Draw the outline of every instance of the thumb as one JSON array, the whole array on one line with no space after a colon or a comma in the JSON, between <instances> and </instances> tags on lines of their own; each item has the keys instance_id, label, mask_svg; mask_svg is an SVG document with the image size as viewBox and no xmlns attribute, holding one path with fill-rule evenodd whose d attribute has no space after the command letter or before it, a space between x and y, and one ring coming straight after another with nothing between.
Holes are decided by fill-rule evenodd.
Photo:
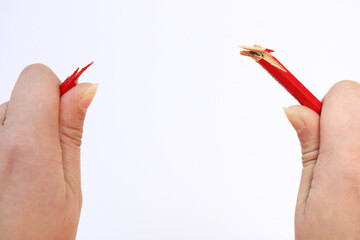
<instances>
[{"instance_id":1,"label":"thumb","mask_svg":"<svg viewBox=\"0 0 360 240\"><path fill-rule=\"evenodd\" d=\"M91 103L96 93L99 84L83 83L73 88L61 97L60 104L59 124L60 136L60 141L62 152L63 166L65 182L66 182L68 187L73 191L81 194L80 159L80 149L83 130L83 126L87 109Z\"/></svg>"},{"instance_id":2,"label":"thumb","mask_svg":"<svg viewBox=\"0 0 360 240\"><path fill-rule=\"evenodd\" d=\"M304 208L308 196L312 181L314 168L318 157L319 152L320 140L320 127L319 120L320 122L320 117L317 113L310 109L304 106L292 106L284 109L285 114L297 133L300 142L302 155L302 163L303 167L299 190L298 195L296 209L298 210Z\"/></svg>"}]
</instances>

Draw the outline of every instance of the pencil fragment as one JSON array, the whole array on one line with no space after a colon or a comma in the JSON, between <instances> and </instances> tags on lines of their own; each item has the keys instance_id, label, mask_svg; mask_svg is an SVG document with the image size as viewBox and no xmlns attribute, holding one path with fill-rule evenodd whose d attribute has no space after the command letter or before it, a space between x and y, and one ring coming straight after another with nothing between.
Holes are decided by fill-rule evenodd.
<instances>
[{"instance_id":1,"label":"pencil fragment","mask_svg":"<svg viewBox=\"0 0 360 240\"><path fill-rule=\"evenodd\" d=\"M77 68L71 76L67 77L65 81L60 85L60 97L63 95L72 88L77 85L78 80L81 75L87 68L93 64L93 62L92 62L86 66L79 71L79 68Z\"/></svg>"},{"instance_id":2,"label":"pencil fragment","mask_svg":"<svg viewBox=\"0 0 360 240\"><path fill-rule=\"evenodd\" d=\"M303 105L309 107L320 115L322 103L304 86L301 82L286 69L284 65L279 62L271 53L273 50L262 47L259 45L254 45L254 47L242 46L238 47L245 49L239 54L250 57L260 64L263 68L269 72L279 83Z\"/></svg>"}]
</instances>

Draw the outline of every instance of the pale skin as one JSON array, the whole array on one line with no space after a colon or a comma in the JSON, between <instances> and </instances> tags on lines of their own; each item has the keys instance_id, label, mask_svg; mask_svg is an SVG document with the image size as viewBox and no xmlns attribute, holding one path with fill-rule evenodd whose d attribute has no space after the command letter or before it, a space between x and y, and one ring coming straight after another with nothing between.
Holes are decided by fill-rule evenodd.
<instances>
[{"instance_id":1,"label":"pale skin","mask_svg":"<svg viewBox=\"0 0 360 240\"><path fill-rule=\"evenodd\" d=\"M323 106L320 116L305 106L293 106L288 109L284 109L288 118L298 134L302 150L302 161L303 167L295 214L295 235L297 240L345 240L360 239L360 84L352 81L341 81L333 86L323 99Z\"/></svg>"},{"instance_id":2,"label":"pale skin","mask_svg":"<svg viewBox=\"0 0 360 240\"><path fill-rule=\"evenodd\" d=\"M59 93L60 81L48 67L37 64L25 68L19 77L9 101L0 105L0 239L15 240L25 239L30 240L54 239L69 240L75 239L79 220L82 201L80 174L80 149L83 125L86 112L97 90L97 86L89 83L79 84L60 98ZM350 81L343 81L334 85L324 98L321 116L305 106L294 106L284 109L287 116L297 133L301 144L303 168L295 215L295 235L298 240L360 239L360 84Z\"/></svg>"},{"instance_id":3,"label":"pale skin","mask_svg":"<svg viewBox=\"0 0 360 240\"><path fill-rule=\"evenodd\" d=\"M80 84L69 91L60 98L59 93L60 80L56 76L47 66L36 64L26 67L20 74L9 101L0 105L0 239L13 240L57 240L75 239L79 220L82 202L80 175L80 149L83 125L86 112L96 92L97 86L89 83Z\"/></svg>"}]
</instances>

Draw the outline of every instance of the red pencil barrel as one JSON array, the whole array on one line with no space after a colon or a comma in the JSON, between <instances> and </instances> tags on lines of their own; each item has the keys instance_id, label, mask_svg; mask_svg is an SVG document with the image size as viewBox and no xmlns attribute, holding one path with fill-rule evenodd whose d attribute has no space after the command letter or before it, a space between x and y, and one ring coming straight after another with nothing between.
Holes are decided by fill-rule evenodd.
<instances>
[{"instance_id":1,"label":"red pencil barrel","mask_svg":"<svg viewBox=\"0 0 360 240\"><path fill-rule=\"evenodd\" d=\"M319 114L320 114L321 110L322 103L294 76L275 58L274 59L287 71L283 71L283 70L275 66L263 59L259 59L258 63L266 69L275 79L279 81L279 83L291 93L301 104L310 108Z\"/></svg>"}]
</instances>

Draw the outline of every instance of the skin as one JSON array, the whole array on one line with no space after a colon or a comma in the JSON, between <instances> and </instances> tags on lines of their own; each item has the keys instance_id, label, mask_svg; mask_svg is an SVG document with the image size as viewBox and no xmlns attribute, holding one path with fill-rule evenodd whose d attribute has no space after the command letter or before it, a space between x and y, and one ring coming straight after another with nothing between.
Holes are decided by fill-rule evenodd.
<instances>
[{"instance_id":1,"label":"skin","mask_svg":"<svg viewBox=\"0 0 360 240\"><path fill-rule=\"evenodd\" d=\"M80 84L69 91L60 98L59 93L60 80L56 76L48 67L40 64L27 66L20 74L9 101L0 105L0 239L15 240L25 239L30 240L55 239L75 239L79 220L82 202L80 175L80 149L83 125L86 112L96 92L97 86L89 83Z\"/></svg>"},{"instance_id":2,"label":"skin","mask_svg":"<svg viewBox=\"0 0 360 240\"><path fill-rule=\"evenodd\" d=\"M26 67L19 77L9 101L0 105L0 239L15 240L75 239L82 203L80 168L80 149L83 125L86 112L97 90L97 86L89 83L79 84L60 98L59 93L60 81L48 67L39 64ZM360 88L360 84L350 81L343 81L334 85L324 98L321 116L305 106L292 106L284 110L290 122L296 131L301 145L303 167L295 214L295 236L297 240L322 240L341 239L345 240L360 239Z\"/></svg>"},{"instance_id":3,"label":"skin","mask_svg":"<svg viewBox=\"0 0 360 240\"><path fill-rule=\"evenodd\" d=\"M300 240L325 240L340 239L345 240L360 239L360 84L352 81L341 81L333 86L323 99L322 111L320 116L310 109L303 106L293 106L284 110L290 122L296 130L302 149L302 159L303 167L295 214L295 239Z\"/></svg>"}]
</instances>

